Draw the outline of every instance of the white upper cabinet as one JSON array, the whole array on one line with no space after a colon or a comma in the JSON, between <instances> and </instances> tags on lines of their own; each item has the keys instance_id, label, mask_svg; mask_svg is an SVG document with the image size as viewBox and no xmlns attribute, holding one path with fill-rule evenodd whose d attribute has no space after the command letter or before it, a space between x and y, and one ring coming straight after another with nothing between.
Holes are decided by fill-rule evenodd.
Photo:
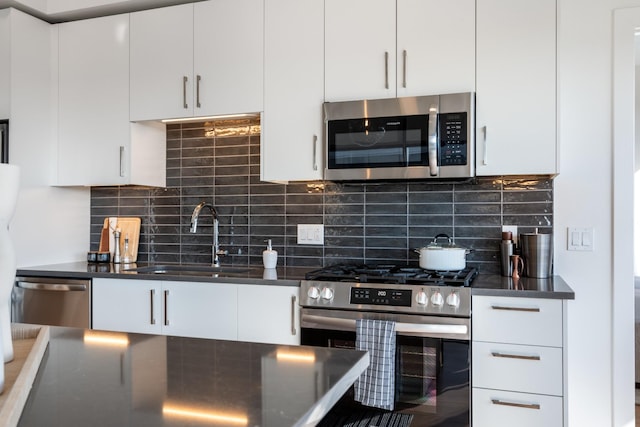
<instances>
[{"instance_id":1,"label":"white upper cabinet","mask_svg":"<svg viewBox=\"0 0 640 427\"><path fill-rule=\"evenodd\" d=\"M136 121L241 113L254 113L262 110L263 88L263 0L214 0L131 13L131 120Z\"/></svg>"},{"instance_id":2,"label":"white upper cabinet","mask_svg":"<svg viewBox=\"0 0 640 427\"><path fill-rule=\"evenodd\" d=\"M325 0L325 100L330 101L383 98L473 91L475 86L475 2L471 0L440 1L433 0Z\"/></svg>"},{"instance_id":3,"label":"white upper cabinet","mask_svg":"<svg viewBox=\"0 0 640 427\"><path fill-rule=\"evenodd\" d=\"M268 0L265 5L265 24L264 41L265 45L264 88L264 111L261 124L261 179L265 181L316 180L322 178L323 169L322 140L323 131L322 106L324 99L324 0Z\"/></svg>"},{"instance_id":4,"label":"white upper cabinet","mask_svg":"<svg viewBox=\"0 0 640 427\"><path fill-rule=\"evenodd\" d=\"M194 59L195 87L194 116L241 113L253 113L263 111L263 75L264 59L263 52L264 0L215 0L195 3L194 28Z\"/></svg>"},{"instance_id":5,"label":"white upper cabinet","mask_svg":"<svg viewBox=\"0 0 640 427\"><path fill-rule=\"evenodd\" d=\"M129 14L106 17L58 24L58 143L56 185L116 185L133 184L155 186L165 186L166 132L163 124L134 124L129 122Z\"/></svg>"},{"instance_id":6,"label":"white upper cabinet","mask_svg":"<svg viewBox=\"0 0 640 427\"><path fill-rule=\"evenodd\" d=\"M396 79L396 0L325 0L325 101L334 101L396 97L395 83Z\"/></svg>"},{"instance_id":7,"label":"white upper cabinet","mask_svg":"<svg viewBox=\"0 0 640 427\"><path fill-rule=\"evenodd\" d=\"M171 118L188 117L193 115L193 5L187 4L132 13L130 17L131 23L131 48L130 81L131 85L130 116L132 121Z\"/></svg>"},{"instance_id":8,"label":"white upper cabinet","mask_svg":"<svg viewBox=\"0 0 640 427\"><path fill-rule=\"evenodd\" d=\"M490 176L494 175L557 174L556 123L556 0L544 0L533 2L522 0L477 0L477 131L476 170L478 175Z\"/></svg>"},{"instance_id":9,"label":"white upper cabinet","mask_svg":"<svg viewBox=\"0 0 640 427\"><path fill-rule=\"evenodd\" d=\"M473 92L475 88L475 0L397 0L397 83L397 97L466 92Z\"/></svg>"}]
</instances>

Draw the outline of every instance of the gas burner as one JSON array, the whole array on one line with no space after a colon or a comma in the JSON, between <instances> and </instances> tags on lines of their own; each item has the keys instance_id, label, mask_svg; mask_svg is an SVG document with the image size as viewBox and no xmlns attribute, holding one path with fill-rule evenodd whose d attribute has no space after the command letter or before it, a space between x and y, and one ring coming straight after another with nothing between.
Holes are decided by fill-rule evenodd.
<instances>
[{"instance_id":1,"label":"gas burner","mask_svg":"<svg viewBox=\"0 0 640 427\"><path fill-rule=\"evenodd\" d=\"M418 267L389 265L383 264L367 265L338 264L309 272L305 276L305 280L371 283L407 284L412 285L436 285L459 286L469 286L478 274L477 267L467 267L461 270L447 271L426 270Z\"/></svg>"}]
</instances>

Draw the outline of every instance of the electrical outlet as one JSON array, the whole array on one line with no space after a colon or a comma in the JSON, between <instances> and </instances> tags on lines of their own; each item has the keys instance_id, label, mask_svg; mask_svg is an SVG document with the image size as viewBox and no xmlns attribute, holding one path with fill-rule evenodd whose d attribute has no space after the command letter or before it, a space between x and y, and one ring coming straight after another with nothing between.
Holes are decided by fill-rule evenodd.
<instances>
[{"instance_id":1,"label":"electrical outlet","mask_svg":"<svg viewBox=\"0 0 640 427\"><path fill-rule=\"evenodd\" d=\"M297 229L297 243L305 245L324 245L324 224L298 224Z\"/></svg>"}]
</instances>

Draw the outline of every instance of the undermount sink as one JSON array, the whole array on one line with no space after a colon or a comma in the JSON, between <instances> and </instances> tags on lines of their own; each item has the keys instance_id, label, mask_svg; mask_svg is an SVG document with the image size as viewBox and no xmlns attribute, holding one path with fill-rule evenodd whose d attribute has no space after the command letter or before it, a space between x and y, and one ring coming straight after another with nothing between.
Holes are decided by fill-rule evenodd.
<instances>
[{"instance_id":1,"label":"undermount sink","mask_svg":"<svg viewBox=\"0 0 640 427\"><path fill-rule=\"evenodd\" d=\"M222 266L218 267L212 266L182 265L153 265L155 266L136 267L138 268L125 269L125 272L133 272L141 274L164 274L204 276L208 276L222 274L237 274L249 272L249 269L245 267L234 267Z\"/></svg>"}]
</instances>

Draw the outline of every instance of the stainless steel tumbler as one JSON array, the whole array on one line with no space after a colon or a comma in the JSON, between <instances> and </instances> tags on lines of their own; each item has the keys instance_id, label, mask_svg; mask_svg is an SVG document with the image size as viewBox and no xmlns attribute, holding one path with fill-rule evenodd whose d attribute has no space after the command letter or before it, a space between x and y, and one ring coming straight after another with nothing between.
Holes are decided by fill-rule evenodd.
<instances>
[{"instance_id":1,"label":"stainless steel tumbler","mask_svg":"<svg viewBox=\"0 0 640 427\"><path fill-rule=\"evenodd\" d=\"M553 234L545 234L537 233L524 233L520 234L521 249L524 260L525 275L528 277L541 278L549 278L552 274L553 250Z\"/></svg>"}]
</instances>

